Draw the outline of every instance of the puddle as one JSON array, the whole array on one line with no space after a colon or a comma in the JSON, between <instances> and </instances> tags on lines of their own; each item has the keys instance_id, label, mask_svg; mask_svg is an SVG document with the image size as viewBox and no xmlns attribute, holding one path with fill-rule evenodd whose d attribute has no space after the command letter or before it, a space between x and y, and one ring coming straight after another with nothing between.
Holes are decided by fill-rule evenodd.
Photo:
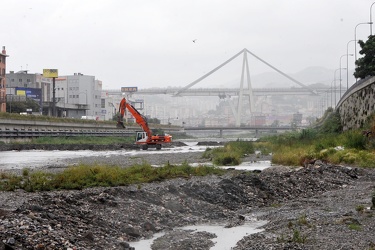
<instances>
[{"instance_id":1,"label":"puddle","mask_svg":"<svg viewBox=\"0 0 375 250\"><path fill-rule=\"evenodd\" d=\"M241 170L250 171L258 170L262 171L267 168L271 167L271 161L267 161L262 161L248 162L244 162L237 166L222 166L222 168L229 169Z\"/></svg>"},{"instance_id":2,"label":"puddle","mask_svg":"<svg viewBox=\"0 0 375 250\"><path fill-rule=\"evenodd\" d=\"M235 227L229 228L225 228L224 225L195 225L183 227L178 229L187 230L193 230L193 233L198 232L204 231L208 232L213 233L218 237L211 239L215 244L210 250L217 250L230 249L236 245L238 241L239 241L245 236L263 231L263 229L258 228L266 224L266 221L250 221L252 222L247 222L243 225ZM152 239L143 240L136 242L132 242L129 244L137 250L146 250L151 249L151 246L154 240L164 235L164 233L159 233L154 235Z\"/></svg>"}]
</instances>

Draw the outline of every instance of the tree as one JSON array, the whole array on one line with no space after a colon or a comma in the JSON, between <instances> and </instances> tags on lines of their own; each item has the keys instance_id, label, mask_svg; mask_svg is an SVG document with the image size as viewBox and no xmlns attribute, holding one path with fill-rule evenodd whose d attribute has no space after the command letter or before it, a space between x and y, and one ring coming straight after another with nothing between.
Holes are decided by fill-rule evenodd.
<instances>
[{"instance_id":1,"label":"tree","mask_svg":"<svg viewBox=\"0 0 375 250\"><path fill-rule=\"evenodd\" d=\"M32 109L33 112L39 111L39 104L34 100L30 98L27 98L26 101L20 102L22 101L7 101L6 111L10 113L19 113L26 112L27 109Z\"/></svg>"},{"instance_id":2,"label":"tree","mask_svg":"<svg viewBox=\"0 0 375 250\"><path fill-rule=\"evenodd\" d=\"M354 74L355 78L365 79L368 76L375 76L375 36L369 36L367 41L365 42L361 40L358 41L359 46L360 44L361 50L360 49L359 53L364 56L360 58L355 62L356 64L356 68Z\"/></svg>"}]
</instances>

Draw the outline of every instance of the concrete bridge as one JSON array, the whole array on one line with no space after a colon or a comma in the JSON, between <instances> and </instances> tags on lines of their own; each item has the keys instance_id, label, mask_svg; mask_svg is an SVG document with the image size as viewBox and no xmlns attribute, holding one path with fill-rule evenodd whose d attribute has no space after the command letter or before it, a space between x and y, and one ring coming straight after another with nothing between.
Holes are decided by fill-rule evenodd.
<instances>
[{"instance_id":1,"label":"concrete bridge","mask_svg":"<svg viewBox=\"0 0 375 250\"><path fill-rule=\"evenodd\" d=\"M221 139L223 136L224 131L254 131L256 135L257 134L261 132L271 132L288 131L292 131L297 129L297 127L289 126L241 126L239 127L235 126L231 126L229 127L184 127L183 131L219 131L219 135Z\"/></svg>"}]
</instances>

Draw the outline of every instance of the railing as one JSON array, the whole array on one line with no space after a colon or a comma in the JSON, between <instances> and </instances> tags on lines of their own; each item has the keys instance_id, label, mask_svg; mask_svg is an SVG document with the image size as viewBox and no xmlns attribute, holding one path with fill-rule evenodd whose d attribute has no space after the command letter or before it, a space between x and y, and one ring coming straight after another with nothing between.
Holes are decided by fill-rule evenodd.
<instances>
[{"instance_id":1,"label":"railing","mask_svg":"<svg viewBox=\"0 0 375 250\"><path fill-rule=\"evenodd\" d=\"M19 129L13 128L15 129L0 129L0 138L19 138L23 139L27 138L46 137L66 137L89 136L101 137L112 136L133 136L136 132L133 130L110 130L112 131L104 130L92 130L88 129L82 130L65 130L59 129L61 130L53 129L55 130L23 129Z\"/></svg>"}]
</instances>

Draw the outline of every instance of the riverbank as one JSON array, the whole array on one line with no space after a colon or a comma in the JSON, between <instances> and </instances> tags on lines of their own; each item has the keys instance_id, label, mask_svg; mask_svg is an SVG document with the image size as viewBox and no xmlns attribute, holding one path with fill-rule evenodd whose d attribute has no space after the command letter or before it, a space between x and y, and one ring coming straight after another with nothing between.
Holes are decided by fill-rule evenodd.
<instances>
[{"instance_id":1,"label":"riverbank","mask_svg":"<svg viewBox=\"0 0 375 250\"><path fill-rule=\"evenodd\" d=\"M375 170L351 168L325 164L318 161L313 165L297 169L275 166L259 173L228 170L224 176L193 177L185 179L177 179L154 183L111 188L92 188L83 190L28 193L20 190L0 193L0 241L10 249L130 249L132 242L144 238L149 238L157 232L166 232L154 245L152 249L210 249L215 239L212 234L186 231L176 231L177 227L196 224L224 224L234 226L242 224L249 219L268 220L263 232L244 237L234 249L371 249L373 242L373 230L375 226L373 211L368 209L374 189ZM200 152L188 153L184 154L159 154L150 158L163 164L169 161L176 163L180 161L198 162L202 160ZM101 159L124 164L124 157ZM87 163L91 162L93 158L86 158ZM145 160L144 156L135 160Z\"/></svg>"}]
</instances>

